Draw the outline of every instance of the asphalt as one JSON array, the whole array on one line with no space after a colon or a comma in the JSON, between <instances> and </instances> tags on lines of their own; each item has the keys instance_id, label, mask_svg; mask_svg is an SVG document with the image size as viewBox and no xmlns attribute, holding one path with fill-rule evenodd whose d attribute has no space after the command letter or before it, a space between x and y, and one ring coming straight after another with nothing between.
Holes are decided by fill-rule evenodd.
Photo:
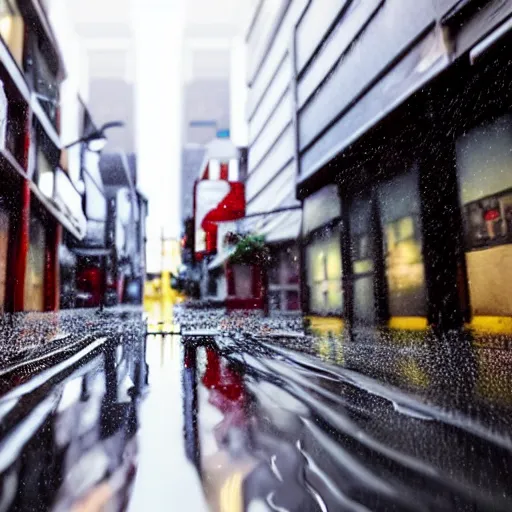
<instances>
[{"instance_id":1,"label":"asphalt","mask_svg":"<svg viewBox=\"0 0 512 512\"><path fill-rule=\"evenodd\" d=\"M512 383L510 357L512 345L508 336L459 332L445 333L333 328L315 331L298 318L285 317L269 319L239 312L169 307L146 314L134 307L103 312L87 311L64 312L56 315L24 315L4 320L4 352L0 367L0 510L114 510L261 511L512 510Z\"/></svg>"}]
</instances>

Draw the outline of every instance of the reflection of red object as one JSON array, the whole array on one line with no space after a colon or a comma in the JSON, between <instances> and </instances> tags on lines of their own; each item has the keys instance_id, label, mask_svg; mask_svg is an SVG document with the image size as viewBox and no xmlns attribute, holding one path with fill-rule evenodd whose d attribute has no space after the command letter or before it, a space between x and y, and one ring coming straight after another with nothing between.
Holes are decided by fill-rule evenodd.
<instances>
[{"instance_id":1,"label":"reflection of red object","mask_svg":"<svg viewBox=\"0 0 512 512\"><path fill-rule=\"evenodd\" d=\"M215 428L215 436L218 442L224 440L229 430L233 428L240 428L245 429L247 426L248 418L246 408L246 395L241 375L235 371L231 370L225 360L220 357L215 350L209 348L207 351L207 366L202 381L204 386L210 390L208 402L215 407L223 414L224 418Z\"/></svg>"},{"instance_id":2,"label":"reflection of red object","mask_svg":"<svg viewBox=\"0 0 512 512\"><path fill-rule=\"evenodd\" d=\"M241 377L238 373L231 370L219 356L215 349L207 348L207 366L202 381L204 386L211 390L215 390L222 394L229 402L236 402L244 398L244 394L243 385Z\"/></svg>"},{"instance_id":3,"label":"reflection of red object","mask_svg":"<svg viewBox=\"0 0 512 512\"><path fill-rule=\"evenodd\" d=\"M493 209L491 210L489 210L484 213L484 220L488 222L489 221L494 221L500 218L501 215L500 214L499 210Z\"/></svg>"}]
</instances>

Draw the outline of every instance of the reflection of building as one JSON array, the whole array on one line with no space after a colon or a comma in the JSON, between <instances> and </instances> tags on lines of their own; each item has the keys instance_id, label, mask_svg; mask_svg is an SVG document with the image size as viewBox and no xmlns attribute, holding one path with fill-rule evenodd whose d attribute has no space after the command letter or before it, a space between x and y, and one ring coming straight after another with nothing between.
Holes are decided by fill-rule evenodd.
<instances>
[{"instance_id":1,"label":"reflection of building","mask_svg":"<svg viewBox=\"0 0 512 512\"><path fill-rule=\"evenodd\" d=\"M266 2L257 10L248 36L250 92L248 106L250 129L249 174L247 182L248 213L265 205L285 191L284 184L297 179L296 191L303 204L302 257L306 277L302 294L307 312L342 315L351 322L403 326L429 323L453 325L471 317L512 317L512 302L506 289L512 277L512 247L509 231L511 211L511 180L510 64L506 56L510 49L509 24L512 4L495 1L478 7L472 2L448 1L434 5L426 0L411 3L368 1L339 6L301 0ZM391 39L387 27L395 26Z\"/></svg>"}]
</instances>

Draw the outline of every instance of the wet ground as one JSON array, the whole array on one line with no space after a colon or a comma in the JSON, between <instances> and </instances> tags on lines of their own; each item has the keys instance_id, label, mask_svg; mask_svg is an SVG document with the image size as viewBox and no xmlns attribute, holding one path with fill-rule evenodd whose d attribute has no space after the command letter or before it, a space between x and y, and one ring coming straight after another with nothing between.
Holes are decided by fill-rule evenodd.
<instances>
[{"instance_id":1,"label":"wet ground","mask_svg":"<svg viewBox=\"0 0 512 512\"><path fill-rule=\"evenodd\" d=\"M461 510L512 510L512 385L509 337L456 332L440 336L428 331L412 332L360 330L349 332L334 321L321 329L305 326L299 318L264 319L241 313L227 314L220 310L193 310L167 307L153 310L149 318L136 309L103 313L77 312L46 317L20 317L6 325L4 343L18 343L4 359L0 407L2 433L0 451L1 490L0 510L213 510L218 511Z\"/></svg>"}]
</instances>

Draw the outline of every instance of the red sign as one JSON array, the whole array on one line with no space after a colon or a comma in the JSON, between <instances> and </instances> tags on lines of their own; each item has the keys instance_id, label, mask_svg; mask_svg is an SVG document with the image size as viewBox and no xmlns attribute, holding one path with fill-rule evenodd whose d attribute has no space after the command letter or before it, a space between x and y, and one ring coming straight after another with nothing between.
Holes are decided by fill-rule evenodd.
<instances>
[{"instance_id":1,"label":"red sign","mask_svg":"<svg viewBox=\"0 0 512 512\"><path fill-rule=\"evenodd\" d=\"M200 258L205 254L210 254L215 252L217 248L217 227L219 222L235 220L245 216L245 191L244 184L240 182L230 182L222 180L201 180L195 183L195 250L196 258Z\"/></svg>"}]
</instances>

